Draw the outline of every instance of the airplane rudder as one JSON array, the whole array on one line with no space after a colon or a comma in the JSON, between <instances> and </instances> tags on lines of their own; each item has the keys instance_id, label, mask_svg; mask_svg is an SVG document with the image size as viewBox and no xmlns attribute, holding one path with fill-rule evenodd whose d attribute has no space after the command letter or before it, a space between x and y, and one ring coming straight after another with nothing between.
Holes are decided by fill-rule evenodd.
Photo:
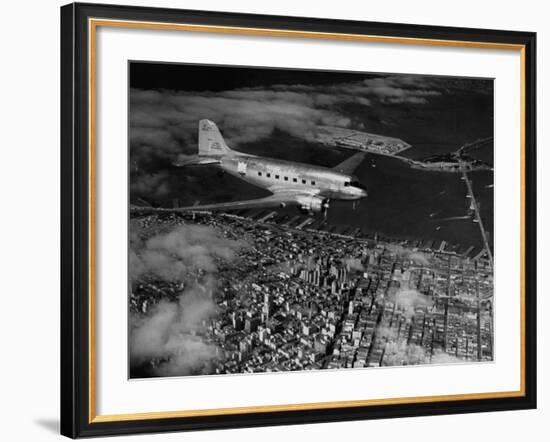
<instances>
[{"instance_id":1,"label":"airplane rudder","mask_svg":"<svg viewBox=\"0 0 550 442\"><path fill-rule=\"evenodd\" d=\"M221 155L230 150L227 146L216 124L208 119L203 119L199 121L199 155Z\"/></svg>"}]
</instances>

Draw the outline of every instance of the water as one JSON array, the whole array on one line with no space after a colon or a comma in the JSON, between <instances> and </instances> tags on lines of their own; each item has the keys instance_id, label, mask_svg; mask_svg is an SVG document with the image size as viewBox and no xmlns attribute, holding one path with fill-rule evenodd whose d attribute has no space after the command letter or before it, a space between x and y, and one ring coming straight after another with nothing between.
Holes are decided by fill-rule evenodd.
<instances>
[{"instance_id":1,"label":"water","mask_svg":"<svg viewBox=\"0 0 550 442\"><path fill-rule=\"evenodd\" d=\"M470 203L465 183L457 173L431 172L411 168L403 162L392 158L369 155L368 160L358 169L356 174L367 187L370 195L354 210L349 204L333 202L329 214L328 221L339 224L348 223L366 230L380 232L390 236L411 239L426 239L443 240L466 247L473 246L480 249L483 244L478 224L469 219L442 220L445 218L467 216ZM485 187L493 182L492 171L481 171L470 174L474 187L476 197L481 206L481 215L490 238L493 230L493 189Z\"/></svg>"}]
</instances>

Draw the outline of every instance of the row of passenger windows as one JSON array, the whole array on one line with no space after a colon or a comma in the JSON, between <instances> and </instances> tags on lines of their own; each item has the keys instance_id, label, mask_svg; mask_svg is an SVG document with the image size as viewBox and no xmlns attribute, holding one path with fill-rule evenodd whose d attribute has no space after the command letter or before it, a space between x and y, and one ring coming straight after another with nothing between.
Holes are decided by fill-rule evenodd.
<instances>
[{"instance_id":1,"label":"row of passenger windows","mask_svg":"<svg viewBox=\"0 0 550 442\"><path fill-rule=\"evenodd\" d=\"M295 184L296 183L298 182L298 178L293 176L292 180ZM282 177L284 181L289 181L289 177L288 176L284 176ZM265 173L266 178L271 178L271 173ZM276 174L274 177L276 179L281 179L281 176ZM301 179L302 184L307 184L307 182L305 179ZM314 181L310 181L310 184L314 186L317 183ZM263 173L260 171L258 171L258 176L263 176Z\"/></svg>"}]
</instances>

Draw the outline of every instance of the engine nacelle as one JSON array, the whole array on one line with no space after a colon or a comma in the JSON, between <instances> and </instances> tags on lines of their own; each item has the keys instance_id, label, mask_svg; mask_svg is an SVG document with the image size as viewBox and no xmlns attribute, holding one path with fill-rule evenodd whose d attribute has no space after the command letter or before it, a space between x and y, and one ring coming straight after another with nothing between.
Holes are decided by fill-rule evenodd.
<instances>
[{"instance_id":1,"label":"engine nacelle","mask_svg":"<svg viewBox=\"0 0 550 442\"><path fill-rule=\"evenodd\" d=\"M306 196L304 197L300 197L298 201L300 210L310 213L317 213L328 209L329 205L328 199L316 197L317 196Z\"/></svg>"}]
</instances>

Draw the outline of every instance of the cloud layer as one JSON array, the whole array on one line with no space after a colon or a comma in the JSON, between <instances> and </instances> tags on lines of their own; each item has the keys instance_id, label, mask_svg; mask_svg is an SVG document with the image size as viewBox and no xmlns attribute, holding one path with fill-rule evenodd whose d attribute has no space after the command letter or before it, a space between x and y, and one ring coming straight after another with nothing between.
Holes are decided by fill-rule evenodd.
<instances>
[{"instance_id":1,"label":"cloud layer","mask_svg":"<svg viewBox=\"0 0 550 442\"><path fill-rule=\"evenodd\" d=\"M144 275L150 275L166 281L183 281L187 279L190 273L199 270L210 273L217 271L216 259L227 261L232 260L238 250L246 246L246 242L226 239L216 230L208 226L192 225L183 225L167 233L154 236L146 240L141 240L139 229L131 228L129 265L131 282L134 282Z\"/></svg>"},{"instance_id":2,"label":"cloud layer","mask_svg":"<svg viewBox=\"0 0 550 442\"><path fill-rule=\"evenodd\" d=\"M160 361L155 367L155 375L162 376L187 375L203 369L219 356L219 350L215 345L207 343L197 334L202 330L204 321L216 313L216 306L211 295L215 285L213 278L208 278L204 283L195 282L180 296L178 302L160 301L146 317L135 316L131 318L130 349L131 360L133 364L138 364L156 359Z\"/></svg>"},{"instance_id":3,"label":"cloud layer","mask_svg":"<svg viewBox=\"0 0 550 442\"><path fill-rule=\"evenodd\" d=\"M186 288L174 303L163 299L152 307L145 315L133 314L130 318L130 337L129 348L132 367L155 361L152 367L156 376L170 376L194 374L208 368L209 364L221 355L217 345L206 342L201 336L206 320L216 314L216 306L213 297L217 284L215 274L219 261L227 262L233 260L239 250L246 246L245 242L226 239L214 228L205 226L189 225L180 226L168 232L154 236L146 240L141 239L142 231L133 223L131 232L129 269L131 281L135 283L145 276L168 282L183 282Z\"/></svg>"},{"instance_id":4,"label":"cloud layer","mask_svg":"<svg viewBox=\"0 0 550 442\"><path fill-rule=\"evenodd\" d=\"M314 140L317 128L324 125L346 128L350 127L362 129L362 122L352 120L345 108L346 104L370 107L373 103L394 104L425 104L431 98L443 94L445 82L437 78L414 76L389 76L366 79L361 81L328 85L275 85L268 87L243 88L217 92L188 92L161 90L147 90L131 89L130 94L130 138L133 161L140 163L152 156L174 160L178 154L195 153L197 121L207 117L219 125L228 144L235 147L242 143L256 141L267 137L276 129L306 140Z\"/></svg>"}]
</instances>

